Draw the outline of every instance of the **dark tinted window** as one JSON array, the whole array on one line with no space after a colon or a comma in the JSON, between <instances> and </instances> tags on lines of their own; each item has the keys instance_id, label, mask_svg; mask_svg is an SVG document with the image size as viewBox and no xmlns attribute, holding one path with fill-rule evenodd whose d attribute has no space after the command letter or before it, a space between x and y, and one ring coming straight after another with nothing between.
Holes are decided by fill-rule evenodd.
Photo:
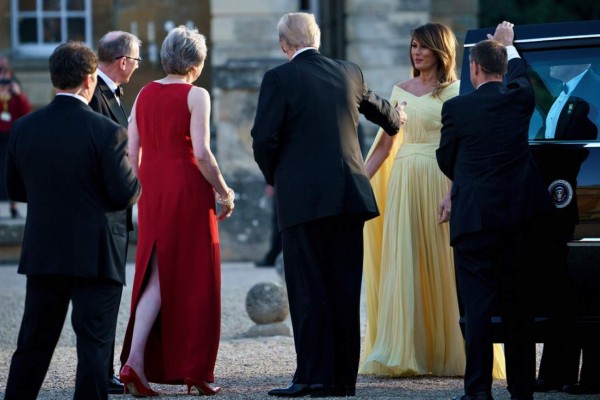
<instances>
[{"instance_id":1,"label":"dark tinted window","mask_svg":"<svg viewBox=\"0 0 600 400\"><path fill-rule=\"evenodd\" d=\"M528 50L521 50L521 55L527 62L529 66L529 75L535 90L536 98L536 107L530 124L529 137L533 140L598 140L598 132L600 128L600 74L600 47Z\"/></svg>"}]
</instances>

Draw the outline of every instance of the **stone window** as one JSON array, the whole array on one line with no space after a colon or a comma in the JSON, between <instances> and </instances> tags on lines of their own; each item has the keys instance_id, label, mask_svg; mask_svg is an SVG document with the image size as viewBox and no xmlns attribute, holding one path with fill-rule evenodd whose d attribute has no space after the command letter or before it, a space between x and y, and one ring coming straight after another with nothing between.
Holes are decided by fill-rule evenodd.
<instances>
[{"instance_id":1,"label":"stone window","mask_svg":"<svg viewBox=\"0 0 600 400\"><path fill-rule=\"evenodd\" d=\"M92 35L91 28L91 0L11 0L11 43L14 53L24 56L34 57L39 56L43 57L48 56L57 45L68 40L82 41L91 46Z\"/></svg>"}]
</instances>

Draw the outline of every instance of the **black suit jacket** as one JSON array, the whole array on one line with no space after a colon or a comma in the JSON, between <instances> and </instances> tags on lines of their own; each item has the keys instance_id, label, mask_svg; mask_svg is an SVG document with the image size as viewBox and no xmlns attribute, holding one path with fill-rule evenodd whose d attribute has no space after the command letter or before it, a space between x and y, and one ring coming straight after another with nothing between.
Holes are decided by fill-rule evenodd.
<instances>
[{"instance_id":1,"label":"black suit jacket","mask_svg":"<svg viewBox=\"0 0 600 400\"><path fill-rule=\"evenodd\" d=\"M112 279L121 283L125 281L126 224L121 215L124 209L133 205L140 195L141 189L127 158L127 135L125 129L94 111L80 100L69 96L57 95L49 105L16 121L12 126L7 155L7 187L10 198L29 204L18 272L26 275L53 274L81 277L99 277Z\"/></svg>"},{"instance_id":2,"label":"black suit jacket","mask_svg":"<svg viewBox=\"0 0 600 400\"><path fill-rule=\"evenodd\" d=\"M104 115L125 128L128 128L128 117L124 108L120 106L112 90L108 86L102 78L98 75L98 82L92 98L89 104L92 109Z\"/></svg>"},{"instance_id":3,"label":"black suit jacket","mask_svg":"<svg viewBox=\"0 0 600 400\"><path fill-rule=\"evenodd\" d=\"M598 95L600 88L600 77L590 69L583 76L578 84L570 94L560 113L556 126L554 139L549 140L596 140L598 131L600 127L600 95ZM546 125L545 121L536 136L536 140L545 140Z\"/></svg>"},{"instance_id":4,"label":"black suit jacket","mask_svg":"<svg viewBox=\"0 0 600 400\"><path fill-rule=\"evenodd\" d=\"M570 140L596 140L598 131L600 127L600 77L590 69L584 75L578 84L570 94L569 98L561 111L557 124L555 137L557 139Z\"/></svg>"},{"instance_id":5,"label":"black suit jacket","mask_svg":"<svg viewBox=\"0 0 600 400\"><path fill-rule=\"evenodd\" d=\"M440 146L436 153L438 163L443 173L453 181L451 196L452 208L450 223L451 243L464 234L493 229L525 221L536 213L551 209L552 205L540 174L530 153L528 141L528 128L534 105L534 93L525 71L525 62L518 57L509 62L505 85L500 82L489 82L469 94L456 97L445 102L442 109L442 126Z\"/></svg>"},{"instance_id":6,"label":"black suit jacket","mask_svg":"<svg viewBox=\"0 0 600 400\"><path fill-rule=\"evenodd\" d=\"M119 105L114 93L100 76L98 76L98 82L91 100L89 104L93 110L109 118L123 127L127 129L128 127L128 117L123 106ZM128 208L121 213L121 217L126 219L127 227L128 231L132 231L134 228L131 208ZM118 217L117 213L114 217Z\"/></svg>"},{"instance_id":7,"label":"black suit jacket","mask_svg":"<svg viewBox=\"0 0 600 400\"><path fill-rule=\"evenodd\" d=\"M281 229L325 217L343 214L356 213L366 220L378 215L375 199L365 171L357 134L359 112L391 134L395 134L399 128L399 115L387 101L378 97L365 86L361 69L351 62L330 59L311 49L298 54L292 61L267 71L262 81L255 120L252 130L254 156L268 183L276 187L279 224Z\"/></svg>"}]
</instances>

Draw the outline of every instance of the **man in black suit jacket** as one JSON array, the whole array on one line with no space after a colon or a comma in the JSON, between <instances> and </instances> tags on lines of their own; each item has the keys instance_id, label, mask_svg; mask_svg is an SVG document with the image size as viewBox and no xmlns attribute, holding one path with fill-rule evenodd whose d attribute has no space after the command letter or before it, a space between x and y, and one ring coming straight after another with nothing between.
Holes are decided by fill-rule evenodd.
<instances>
[{"instance_id":1,"label":"man in black suit jacket","mask_svg":"<svg viewBox=\"0 0 600 400\"><path fill-rule=\"evenodd\" d=\"M281 397L354 395L360 352L360 321L359 314L363 251L362 236L364 221L379 215L375 199L365 171L357 134L359 112L392 135L400 128L400 116L388 102L378 97L366 87L360 68L349 62L329 59L319 53L320 31L313 14L293 13L282 16L278 24L280 46L290 61L267 72L262 81L254 126L252 130L254 157L269 184L276 187L278 218L283 240L284 263L297 358L297 368L290 388L271 390L268 394Z\"/></svg>"},{"instance_id":2,"label":"man in black suit jacket","mask_svg":"<svg viewBox=\"0 0 600 400\"><path fill-rule=\"evenodd\" d=\"M549 335L545 342L538 375L535 386L536 391L563 390L572 394L600 393L600 344L596 338L581 337L577 329L579 300L585 305L586 300L585 291L574 287L567 270L568 241L572 240L579 214L576 195L578 171L590 152L584 146L585 142L579 147L574 146L555 148L548 148L536 155L536 160L550 189L559 188L566 193L562 197L554 196L556 207L551 217L540 226L539 242L535 243L538 262L548 282L546 297L550 299L550 328ZM591 70L589 64L555 65L550 67L550 76L560 80L564 90L559 94L551 108L537 140L596 140L600 121L600 77ZM583 349L583 363L579 374L580 356Z\"/></svg>"},{"instance_id":3,"label":"man in black suit jacket","mask_svg":"<svg viewBox=\"0 0 600 400\"><path fill-rule=\"evenodd\" d=\"M527 302L527 266L523 265L522 246L527 230L527 223L536 213L549 210L552 206L543 181L529 151L528 142L528 126L534 107L534 93L525 71L525 65L512 45L514 35L511 23L505 22L499 24L494 35L474 46L470 53L470 77L475 91L447 101L443 104L441 140L437 155L439 167L453 182L451 195L452 211L450 219L451 241L454 251L458 282L466 319L466 348L465 395L456 399L469 400L491 400L493 351L491 317L496 300L500 306L505 335L508 388L512 399L529 400L533 398L533 384L535 377L535 344L531 334L532 314ZM502 84L502 76L506 73L507 85Z\"/></svg>"},{"instance_id":4,"label":"man in black suit jacket","mask_svg":"<svg viewBox=\"0 0 600 400\"><path fill-rule=\"evenodd\" d=\"M70 302L72 304L72 324L77 337L78 360L74 399L107 399L106 373L114 337L122 287L125 281L126 224L121 211L137 202L141 189L127 158L127 133L122 127L93 111L88 105L96 85L97 58L93 51L80 42L68 42L57 47L50 57L50 73L57 95L49 105L16 121L11 130L7 155L7 188L11 199L27 203L28 211L18 272L27 275L27 287L24 313L15 353L12 358L6 390L5 399L36 399L64 323Z\"/></svg>"},{"instance_id":5,"label":"man in black suit jacket","mask_svg":"<svg viewBox=\"0 0 600 400\"><path fill-rule=\"evenodd\" d=\"M575 64L571 65L552 65L549 72L551 77L560 80L563 89L558 95L549 111L544 124L536 136L536 140L596 140L600 122L600 97L597 92L600 87L600 77L590 68L591 64Z\"/></svg>"},{"instance_id":6,"label":"man in black suit jacket","mask_svg":"<svg viewBox=\"0 0 600 400\"><path fill-rule=\"evenodd\" d=\"M139 59L141 41L131 33L120 31L112 31L103 36L98 43L98 82L91 100L89 104L92 109L111 119L123 127L128 128L128 117L123 104L122 95L123 91L121 85L129 82L132 75L139 66ZM124 394L123 385L114 372L113 361L110 361L108 373L108 394ZM121 212L121 218L127 222L127 240L125 244L125 254L127 254L127 244L129 232L133 230L132 209L128 208ZM114 361L114 343L111 358Z\"/></svg>"},{"instance_id":7,"label":"man in black suit jacket","mask_svg":"<svg viewBox=\"0 0 600 400\"><path fill-rule=\"evenodd\" d=\"M98 83L90 103L91 108L110 118L124 127L128 127L128 116L122 101L122 90L121 85L128 83L133 73L138 69L141 58L139 57L141 41L131 33L120 31L112 31L103 36L98 43L98 56L99 60L98 71Z\"/></svg>"}]
</instances>

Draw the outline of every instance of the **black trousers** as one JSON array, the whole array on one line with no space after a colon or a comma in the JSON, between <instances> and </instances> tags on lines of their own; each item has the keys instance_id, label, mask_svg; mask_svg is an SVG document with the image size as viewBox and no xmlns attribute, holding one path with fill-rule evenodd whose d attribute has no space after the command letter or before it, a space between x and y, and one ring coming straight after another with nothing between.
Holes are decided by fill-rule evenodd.
<instances>
[{"instance_id":1,"label":"black trousers","mask_svg":"<svg viewBox=\"0 0 600 400\"><path fill-rule=\"evenodd\" d=\"M282 250L282 239L281 234L279 230L279 226L277 212L277 204L276 193L272 197L272 205L271 228L270 243L268 251L264 258L264 261L270 264L274 264L278 256Z\"/></svg>"},{"instance_id":2,"label":"black trousers","mask_svg":"<svg viewBox=\"0 0 600 400\"><path fill-rule=\"evenodd\" d=\"M77 340L77 364L74 399L79 400L104 400L108 399L106 374L116 329L116 323L123 284L111 280L91 278L81 278L51 275L30 275L27 279L27 286L23 319L20 328L16 350L12 357L4 400L36 400L64 324L70 301L72 305L71 321Z\"/></svg>"},{"instance_id":3,"label":"black trousers","mask_svg":"<svg viewBox=\"0 0 600 400\"><path fill-rule=\"evenodd\" d=\"M521 399L532 399L535 374L535 344L533 334L533 314L530 303L527 299L530 282L529 272L524 262L523 243L526 233L525 226L510 226L505 228L468 234L460 237L454 245L454 253L458 282L466 319L466 356L465 389L466 394L473 395L479 392L491 393L493 357L492 328L491 317L497 309L502 318L504 332L508 389L513 397Z\"/></svg>"},{"instance_id":4,"label":"black trousers","mask_svg":"<svg viewBox=\"0 0 600 400\"><path fill-rule=\"evenodd\" d=\"M124 251L124 256L125 264L122 268L126 268L128 250L128 246L130 234L130 232L134 230L132 219L132 208L130 207L126 209L127 216L127 220L126 243ZM113 341L111 349L109 366L108 367L108 382L110 382L113 376L117 376L114 369L114 364L115 342L117 338L113 337ZM121 297L121 292L118 296L118 302L120 305Z\"/></svg>"},{"instance_id":5,"label":"black trousers","mask_svg":"<svg viewBox=\"0 0 600 400\"><path fill-rule=\"evenodd\" d=\"M360 298L363 256L363 233L364 219L357 215L342 215L317 220L294 226L283 230L284 265L297 358L297 368L293 379L293 383L310 384L323 384L329 387L350 390L355 389L360 353Z\"/></svg>"}]
</instances>

